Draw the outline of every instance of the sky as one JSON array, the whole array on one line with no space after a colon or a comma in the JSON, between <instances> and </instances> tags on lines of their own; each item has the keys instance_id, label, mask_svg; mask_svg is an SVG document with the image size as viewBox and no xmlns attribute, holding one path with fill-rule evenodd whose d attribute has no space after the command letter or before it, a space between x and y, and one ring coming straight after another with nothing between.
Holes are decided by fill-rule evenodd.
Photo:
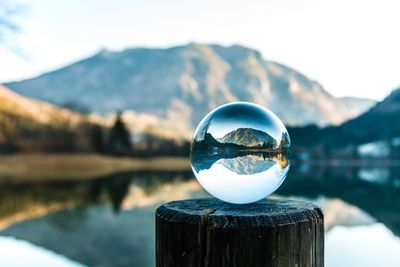
<instances>
[{"instance_id":1,"label":"sky","mask_svg":"<svg viewBox=\"0 0 400 267\"><path fill-rule=\"evenodd\" d=\"M398 13L400 9L400 1L392 0L269 0L167 0L84 0L0 0L9 4L20 6L23 10L17 19L21 31L11 36L7 45L0 45L0 82L4 82L28 78L53 70L94 54L104 48L115 50L134 47L167 47L191 42L216 43L224 45L241 44L261 51L265 59L271 60L290 66L322 84L326 90L336 96L355 96L380 100L400 84L399 64L400 60L400 41Z\"/></svg>"}]
</instances>

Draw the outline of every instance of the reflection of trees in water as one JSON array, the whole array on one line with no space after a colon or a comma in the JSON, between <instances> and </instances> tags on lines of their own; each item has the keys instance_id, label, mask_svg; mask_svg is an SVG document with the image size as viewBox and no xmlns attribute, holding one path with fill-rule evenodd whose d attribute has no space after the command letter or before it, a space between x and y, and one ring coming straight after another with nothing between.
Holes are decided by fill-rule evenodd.
<instances>
[{"instance_id":1,"label":"reflection of trees in water","mask_svg":"<svg viewBox=\"0 0 400 267\"><path fill-rule=\"evenodd\" d=\"M115 213L119 212L123 201L129 192L129 187L131 183L131 177L127 177L129 178L108 179L104 183L112 206Z\"/></svg>"},{"instance_id":2,"label":"reflection of trees in water","mask_svg":"<svg viewBox=\"0 0 400 267\"><path fill-rule=\"evenodd\" d=\"M94 180L79 182L53 183L23 184L0 184L0 228L17 221L24 220L31 217L42 216L49 212L76 206L84 207L102 203L109 203L113 208L115 212L120 212L121 204L127 196L130 186L136 186L142 188L144 193L150 196L154 194L166 184L177 181L176 185L193 178L191 171L151 172L141 171L143 172L122 173L103 177ZM359 170L355 168L317 168L306 174L302 174L294 169L278 190L276 194L304 196L311 198L316 198L323 195L332 198L339 198L362 209L386 225L399 236L400 233L400 188L392 185L400 182L400 169L390 169L390 179L381 184L368 182L358 179ZM85 216L83 210L81 214L74 214L76 223L83 223ZM70 229L68 224L64 225L60 221L60 227L66 230ZM65 219L69 218L68 212Z\"/></svg>"},{"instance_id":3,"label":"reflection of trees in water","mask_svg":"<svg viewBox=\"0 0 400 267\"><path fill-rule=\"evenodd\" d=\"M112 216L112 211L103 203L113 203L109 200L113 198L120 200L125 191L131 186L141 187L150 196L161 190L166 183L173 185L173 191L180 184L192 179L192 172L185 172L140 172L116 174L90 181L58 184L53 183L24 185L12 184L2 184L0 198L0 221L11 214L13 209L18 208L18 211L29 211L33 205L50 205L56 203L73 203L76 207L50 214L41 218L33 219L10 226L0 234L22 238L91 266L103 265L104 266L142 266L141 263L146 263L146 266L154 266L153 260L154 256L154 211L152 207L138 208L127 210L121 210L118 206L119 216ZM370 183L357 179L358 169L318 168L305 175L293 170L276 193L283 195L317 198L322 195L332 198L339 198L362 209L390 228L395 234L400 235L400 190L392 185L400 175L400 169L391 169L391 178L384 184Z\"/></svg>"},{"instance_id":4,"label":"reflection of trees in water","mask_svg":"<svg viewBox=\"0 0 400 267\"><path fill-rule=\"evenodd\" d=\"M289 164L289 160L287 154L278 152L265 152L254 150L255 151L243 150L227 150L215 149L213 150L200 150L192 151L191 163L194 169L198 172L209 169L217 162L225 162L230 164L222 164L226 167L232 171L237 173L252 174L260 171L246 171L246 168L252 166L245 166L251 164L255 165L258 164L260 168L255 169L262 169L263 162L267 163L272 161L278 164L283 168L286 168ZM265 166L267 168L270 163ZM242 167L241 171L238 170Z\"/></svg>"},{"instance_id":5,"label":"reflection of trees in water","mask_svg":"<svg viewBox=\"0 0 400 267\"><path fill-rule=\"evenodd\" d=\"M22 220L26 218L43 215L51 211L59 210L68 207L76 205L80 203L85 203L97 200L99 196L92 191L92 187L86 181L79 185L76 183L67 183L62 182L58 183L31 183L15 184L11 183L3 184L5 183L0 184L0 228L14 221Z\"/></svg>"},{"instance_id":6,"label":"reflection of trees in water","mask_svg":"<svg viewBox=\"0 0 400 267\"><path fill-rule=\"evenodd\" d=\"M311 198L316 198L320 196L325 196L331 198L339 198L349 203L358 207L368 213L379 221L383 223L397 235L400 235L400 197L400 188L393 185L393 183L400 175L400 169L391 169L390 179L382 183L372 183L358 179L359 168L316 168L306 174L302 174L294 170L286 179L285 183L277 190L277 194L294 196L303 196Z\"/></svg>"},{"instance_id":7,"label":"reflection of trees in water","mask_svg":"<svg viewBox=\"0 0 400 267\"><path fill-rule=\"evenodd\" d=\"M274 155L273 160L277 162L277 164L279 164L283 170L285 168L289 165L289 160L286 154L280 153L278 153Z\"/></svg>"},{"instance_id":8,"label":"reflection of trees in water","mask_svg":"<svg viewBox=\"0 0 400 267\"><path fill-rule=\"evenodd\" d=\"M7 224L23 219L46 214L47 212L54 211L77 205L84 206L99 203L110 203L116 213L120 211L121 205L129 191L129 187L134 184L140 187L144 188L145 193L151 194L166 182L174 180L189 180L192 176L191 171L150 172L145 171L114 174L86 181L66 182L34 183L15 184L13 183L6 183L0 184L0 229L3 224Z\"/></svg>"}]
</instances>

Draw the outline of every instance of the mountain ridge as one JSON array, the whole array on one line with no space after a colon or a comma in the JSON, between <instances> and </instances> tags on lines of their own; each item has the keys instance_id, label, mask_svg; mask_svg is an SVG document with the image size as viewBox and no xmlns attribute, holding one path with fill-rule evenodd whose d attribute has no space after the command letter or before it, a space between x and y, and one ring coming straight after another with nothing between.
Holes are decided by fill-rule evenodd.
<instances>
[{"instance_id":1,"label":"mountain ridge","mask_svg":"<svg viewBox=\"0 0 400 267\"><path fill-rule=\"evenodd\" d=\"M297 146L320 148L329 149L342 149L346 147L359 145L371 142L384 140L386 142L394 138L400 137L400 105L400 87L392 91L388 96L364 113L357 117L349 120L338 126L330 126L323 128L319 128L315 126L288 128L290 134L296 142Z\"/></svg>"},{"instance_id":2,"label":"mountain ridge","mask_svg":"<svg viewBox=\"0 0 400 267\"><path fill-rule=\"evenodd\" d=\"M110 113L120 110L132 110L165 118L179 118L179 122L188 124L193 128L207 112L217 106L231 101L247 101L257 103L269 108L288 124L302 125L315 123L319 125L337 124L358 115L367 109L366 105L344 103L330 94L317 82L311 80L299 72L276 62L265 60L259 51L238 45L227 46L192 43L191 44L165 48L132 48L117 52L103 50L95 55L59 69L30 79L5 84L22 95L59 105L69 101L76 101L86 106L95 113Z\"/></svg>"},{"instance_id":3,"label":"mountain ridge","mask_svg":"<svg viewBox=\"0 0 400 267\"><path fill-rule=\"evenodd\" d=\"M249 128L239 128L235 130L228 133L221 138L217 139L219 142L224 143L234 144L242 146L250 147L254 147L266 145L271 145L271 143L276 144L276 140L268 134L262 131Z\"/></svg>"}]
</instances>

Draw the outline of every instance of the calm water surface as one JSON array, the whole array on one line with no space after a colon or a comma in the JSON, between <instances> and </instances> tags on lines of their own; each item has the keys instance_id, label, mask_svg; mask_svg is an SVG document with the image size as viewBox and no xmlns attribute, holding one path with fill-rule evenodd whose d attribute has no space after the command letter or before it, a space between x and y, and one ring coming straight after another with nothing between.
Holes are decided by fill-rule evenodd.
<instances>
[{"instance_id":1,"label":"calm water surface","mask_svg":"<svg viewBox=\"0 0 400 267\"><path fill-rule=\"evenodd\" d=\"M121 266L154 267L154 212L157 206L171 200L202 197L207 196L195 180L189 170L182 172L138 172L117 174L81 182L33 183L14 184L10 183L0 184L0 266ZM326 267L382 266L400 266L400 260L397 256L400 252L400 169L366 168L310 168L306 166L298 166L291 169L285 182L276 193L280 197L305 198L317 202L324 207L326 224Z\"/></svg>"}]
</instances>

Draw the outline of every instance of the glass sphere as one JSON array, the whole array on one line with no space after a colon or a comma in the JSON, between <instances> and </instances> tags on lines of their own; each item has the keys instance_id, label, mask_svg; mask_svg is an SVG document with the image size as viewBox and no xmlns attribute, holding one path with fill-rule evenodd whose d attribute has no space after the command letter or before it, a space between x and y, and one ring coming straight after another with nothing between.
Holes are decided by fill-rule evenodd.
<instances>
[{"instance_id":1,"label":"glass sphere","mask_svg":"<svg viewBox=\"0 0 400 267\"><path fill-rule=\"evenodd\" d=\"M218 107L205 116L196 129L191 146L191 165L196 178L206 191L212 195L224 201L237 204L243 204L257 201L273 193L282 183L286 177L289 167L288 155L290 150L290 138L284 125L278 117L267 109L259 105L245 102L235 102Z\"/></svg>"}]
</instances>

